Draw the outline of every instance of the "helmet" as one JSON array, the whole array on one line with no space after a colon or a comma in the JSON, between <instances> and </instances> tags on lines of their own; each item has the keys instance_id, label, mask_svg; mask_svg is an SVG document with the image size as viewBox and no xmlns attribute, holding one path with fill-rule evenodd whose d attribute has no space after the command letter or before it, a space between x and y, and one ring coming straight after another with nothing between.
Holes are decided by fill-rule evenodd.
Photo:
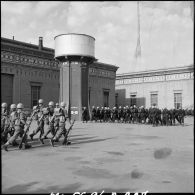
<instances>
[{"instance_id":1,"label":"helmet","mask_svg":"<svg viewBox=\"0 0 195 195\"><path fill-rule=\"evenodd\" d=\"M16 104L11 104L10 109L16 109L16 107L17 109Z\"/></svg>"},{"instance_id":2,"label":"helmet","mask_svg":"<svg viewBox=\"0 0 195 195\"><path fill-rule=\"evenodd\" d=\"M66 105L65 102L61 102L60 106L63 107L67 106Z\"/></svg>"},{"instance_id":3,"label":"helmet","mask_svg":"<svg viewBox=\"0 0 195 195\"><path fill-rule=\"evenodd\" d=\"M50 101L48 105L50 106L54 106L54 102L52 101Z\"/></svg>"},{"instance_id":4,"label":"helmet","mask_svg":"<svg viewBox=\"0 0 195 195\"><path fill-rule=\"evenodd\" d=\"M4 108L8 107L7 106L7 103L3 102L5 103L2 103L1 107Z\"/></svg>"},{"instance_id":5,"label":"helmet","mask_svg":"<svg viewBox=\"0 0 195 195\"><path fill-rule=\"evenodd\" d=\"M43 99L39 99L38 102L39 104L43 104Z\"/></svg>"},{"instance_id":6,"label":"helmet","mask_svg":"<svg viewBox=\"0 0 195 195\"><path fill-rule=\"evenodd\" d=\"M24 107L22 103L18 103L17 105L17 109L23 109Z\"/></svg>"}]
</instances>

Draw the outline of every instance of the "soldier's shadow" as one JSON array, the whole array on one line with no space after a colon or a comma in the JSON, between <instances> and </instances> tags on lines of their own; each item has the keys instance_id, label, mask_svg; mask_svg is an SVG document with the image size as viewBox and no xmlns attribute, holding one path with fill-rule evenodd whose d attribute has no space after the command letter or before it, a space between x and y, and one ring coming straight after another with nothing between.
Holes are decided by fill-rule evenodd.
<instances>
[{"instance_id":1,"label":"soldier's shadow","mask_svg":"<svg viewBox=\"0 0 195 195\"><path fill-rule=\"evenodd\" d=\"M84 144L96 142L100 142L105 141L111 139L115 138L114 137L101 139L99 138L98 140L98 136L94 136L82 137L75 138L77 136L75 134L74 136L70 136L69 141L72 143L69 145L62 145L63 139L62 137L59 141L60 142L54 142L54 147L58 147L62 146L74 148L80 148L78 147L71 147L71 146ZM44 142L44 144L39 143L39 141L40 140L36 139L33 141L27 143L29 143L33 146L32 147L28 149L25 149L25 150L31 150L39 148L52 147L49 142L49 139L45 139ZM18 149L20 148L12 146L7 150L11 151L15 151L17 150L24 151L24 149L22 149ZM73 137L74 137L74 138L70 138Z\"/></svg>"}]
</instances>

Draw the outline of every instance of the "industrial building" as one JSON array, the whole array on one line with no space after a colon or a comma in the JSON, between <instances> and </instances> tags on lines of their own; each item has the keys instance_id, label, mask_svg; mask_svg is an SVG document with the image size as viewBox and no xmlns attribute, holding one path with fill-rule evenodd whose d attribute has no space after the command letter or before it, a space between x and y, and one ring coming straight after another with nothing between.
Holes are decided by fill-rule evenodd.
<instances>
[{"instance_id":1,"label":"industrial building","mask_svg":"<svg viewBox=\"0 0 195 195\"><path fill-rule=\"evenodd\" d=\"M193 64L188 66L182 66L173 68L144 71L128 73L121 74L117 74L116 81L116 93L115 100L117 105L126 106L126 105L130 106L135 105L140 106L144 106L148 108L154 105L160 108L180 108L178 107L186 108L193 107L194 103L194 68Z\"/></svg>"},{"instance_id":2,"label":"industrial building","mask_svg":"<svg viewBox=\"0 0 195 195\"><path fill-rule=\"evenodd\" d=\"M38 41L38 45L17 41L13 39L1 38L1 102L7 102L9 106L11 103L17 103L22 102L26 108L30 109L35 105L36 105L39 98L44 99L46 106L49 101L59 102L60 92L60 66L59 62L54 59L54 49L43 47L43 39L41 36ZM95 61L94 63L90 64L89 68L88 91L89 98L88 98L90 107L94 105L95 106L109 106L111 107L115 105L115 84L116 72L118 67L113 65L101 63L102 62ZM73 65L77 62L72 62Z\"/></svg>"}]
</instances>

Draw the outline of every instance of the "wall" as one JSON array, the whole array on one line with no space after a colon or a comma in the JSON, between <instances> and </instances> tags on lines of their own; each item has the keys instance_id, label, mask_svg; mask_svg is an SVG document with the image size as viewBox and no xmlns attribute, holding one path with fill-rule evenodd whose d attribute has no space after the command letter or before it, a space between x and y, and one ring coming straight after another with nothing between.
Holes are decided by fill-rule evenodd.
<instances>
[{"instance_id":1,"label":"wall","mask_svg":"<svg viewBox=\"0 0 195 195\"><path fill-rule=\"evenodd\" d=\"M182 106L183 108L194 104L194 80L193 71L192 69L184 73L180 72L176 74L177 73L169 73L169 75L164 75L163 71L161 75L159 75L159 77L162 81L157 80L157 76L156 76L155 80L149 79L148 75L147 77L147 81L146 78L144 83L144 81L145 75L140 73L139 78L141 79L137 83L133 83L132 80L128 81L131 77L131 75L129 75L128 80L126 76L118 78L116 86L116 93L118 93L118 101L121 106L129 105L129 102L130 94L135 92L136 93L138 98L145 98L145 107L150 107L151 105L151 92L157 92L158 94L158 107L163 108L163 107L172 108L174 107L174 92L177 91L181 91L182 93ZM166 78L164 79L163 80L163 75ZM151 77L153 77L154 78L155 77L151 75ZM142 105L137 105L140 106Z\"/></svg>"}]
</instances>

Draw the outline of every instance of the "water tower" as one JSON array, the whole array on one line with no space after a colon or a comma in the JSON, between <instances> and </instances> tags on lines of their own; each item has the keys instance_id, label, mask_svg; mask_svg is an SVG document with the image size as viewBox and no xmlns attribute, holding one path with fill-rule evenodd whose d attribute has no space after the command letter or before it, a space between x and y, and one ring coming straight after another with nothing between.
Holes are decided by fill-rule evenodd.
<instances>
[{"instance_id":1,"label":"water tower","mask_svg":"<svg viewBox=\"0 0 195 195\"><path fill-rule=\"evenodd\" d=\"M70 33L66 34L60 34L54 38L55 42L55 57L60 63L60 101L64 101L68 108L69 117L74 118L77 120L81 120L82 116L82 107L88 107L88 82L89 64L93 63L96 59L95 58L95 38L85 34L81 34Z\"/></svg>"}]
</instances>

